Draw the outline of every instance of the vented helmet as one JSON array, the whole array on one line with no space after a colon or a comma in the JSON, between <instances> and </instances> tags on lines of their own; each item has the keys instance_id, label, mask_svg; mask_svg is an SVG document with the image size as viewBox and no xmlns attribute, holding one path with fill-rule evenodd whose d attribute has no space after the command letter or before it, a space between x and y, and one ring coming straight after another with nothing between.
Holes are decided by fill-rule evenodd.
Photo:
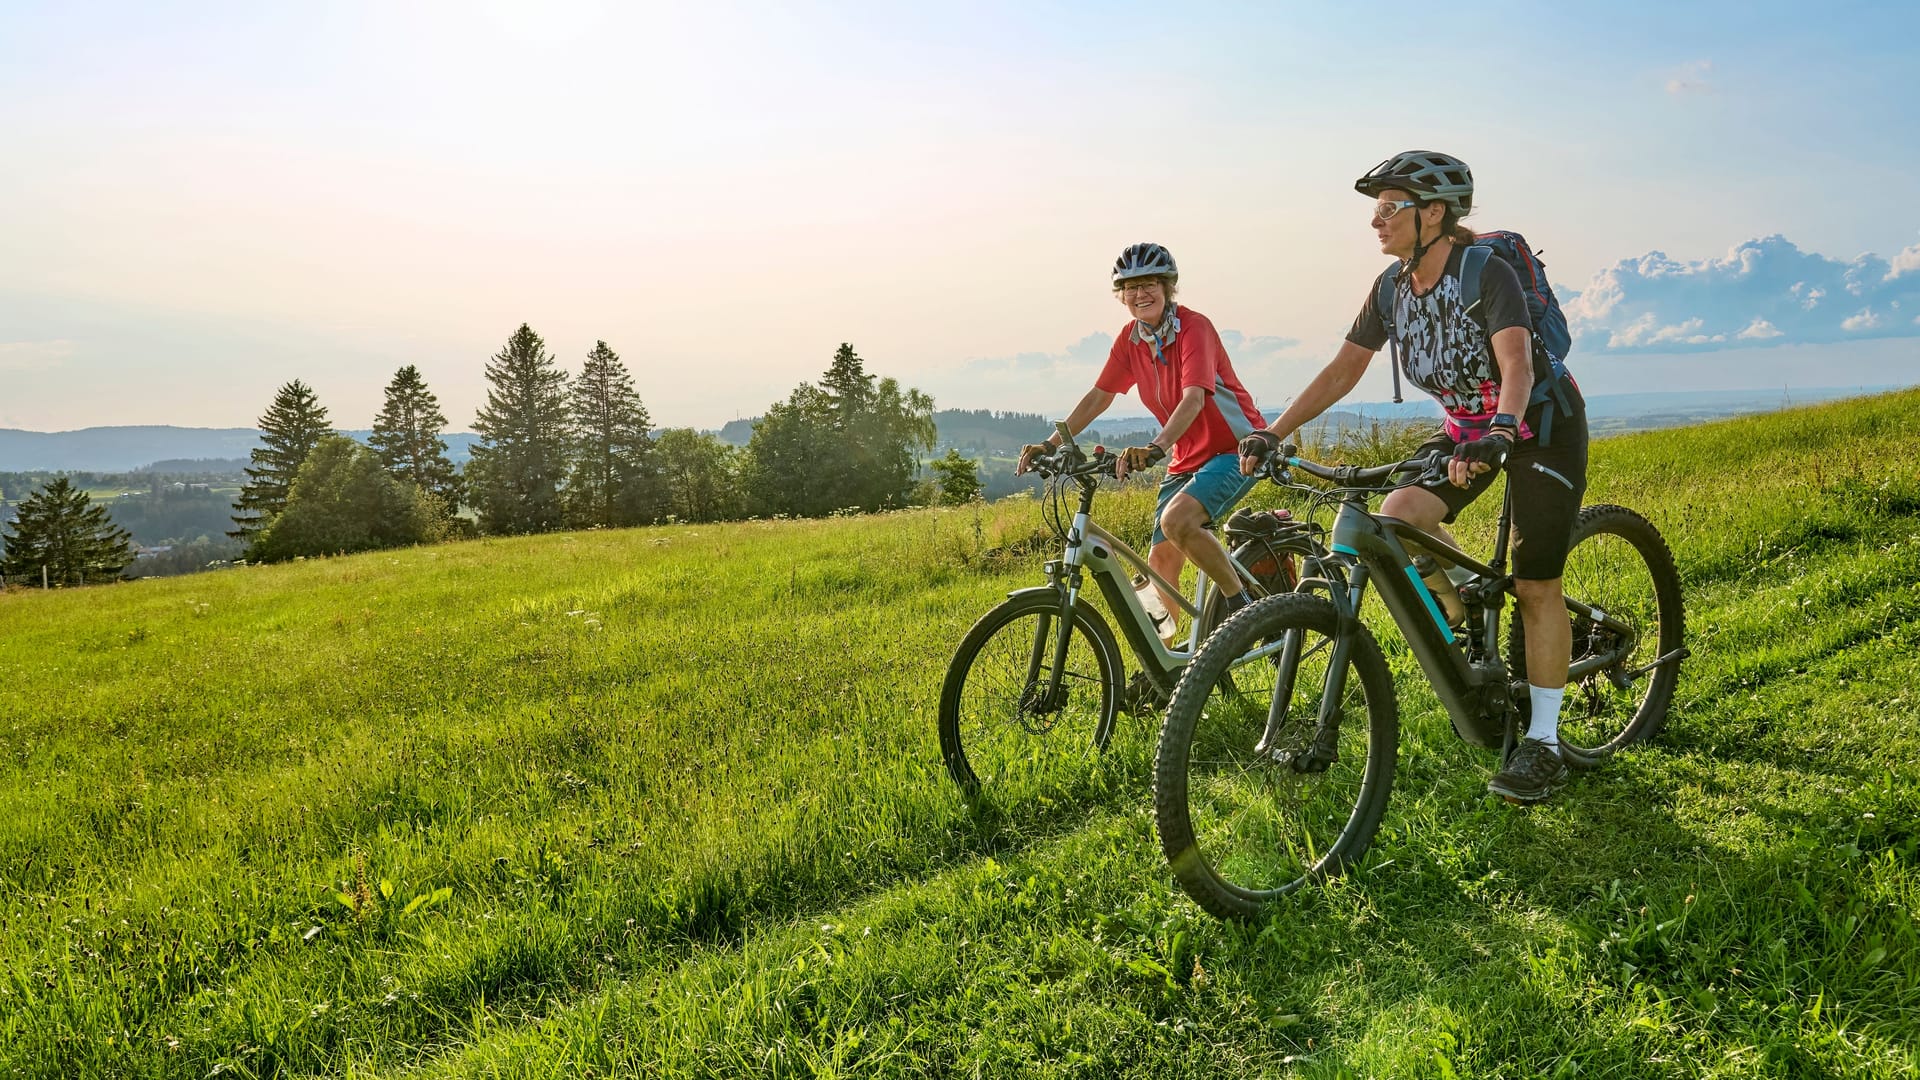
<instances>
[{"instance_id":1,"label":"vented helmet","mask_svg":"<svg viewBox=\"0 0 1920 1080\"><path fill-rule=\"evenodd\" d=\"M1124 250L1114 264L1112 272L1112 281L1115 287L1128 280L1145 277L1166 277L1170 282L1178 279L1177 265L1170 252L1158 243L1142 242L1131 245Z\"/></svg>"},{"instance_id":2,"label":"vented helmet","mask_svg":"<svg viewBox=\"0 0 1920 1080\"><path fill-rule=\"evenodd\" d=\"M1471 210L1473 191L1471 171L1466 163L1452 156L1434 151L1409 150L1384 161L1355 182L1355 189L1362 194L1376 197L1382 190L1398 188L1431 201L1438 201L1454 209L1458 216L1465 217Z\"/></svg>"}]
</instances>

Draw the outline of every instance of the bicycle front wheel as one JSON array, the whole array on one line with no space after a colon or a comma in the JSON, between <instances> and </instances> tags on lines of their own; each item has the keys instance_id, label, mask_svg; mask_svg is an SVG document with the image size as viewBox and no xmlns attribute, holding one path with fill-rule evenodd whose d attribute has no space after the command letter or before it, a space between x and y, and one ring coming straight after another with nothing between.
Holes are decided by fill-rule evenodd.
<instances>
[{"instance_id":1,"label":"bicycle front wheel","mask_svg":"<svg viewBox=\"0 0 1920 1080\"><path fill-rule=\"evenodd\" d=\"M1208 640L1180 679L1163 724L1155 764L1155 812L1162 848L1181 886L1201 907L1224 918L1254 918L1270 902L1314 880L1338 874L1360 861L1379 826L1391 789L1397 743L1397 706L1389 671L1371 632L1355 624L1344 659L1336 659L1338 617L1331 602L1314 594L1290 593L1262 599L1226 621ZM1271 654L1245 659L1256 650L1271 650Z\"/></svg>"},{"instance_id":2,"label":"bicycle front wheel","mask_svg":"<svg viewBox=\"0 0 1920 1080\"><path fill-rule=\"evenodd\" d=\"M1591 764L1636 741L1652 738L1664 725L1679 674L1677 658L1636 675L1638 669L1681 648L1685 632L1681 584L1669 548L1654 526L1638 513L1614 504L1582 508L1575 523L1563 581L1564 594L1598 609L1631 629L1628 633L1572 613L1572 665L1607 657L1605 665L1575 676L1568 684L1560 718L1559 738L1574 763ZM1516 610L1509 638L1509 670L1524 679L1526 671L1523 621Z\"/></svg>"},{"instance_id":3,"label":"bicycle front wheel","mask_svg":"<svg viewBox=\"0 0 1920 1080\"><path fill-rule=\"evenodd\" d=\"M1099 613L1082 600L1075 603L1063 661L1055 672L1061 626L1059 598L1048 591L1017 595L988 612L967 632L948 668L940 698L938 728L943 758L950 776L971 798L989 788L1015 795L1040 792L1103 751L1111 736L1120 697L1122 670L1118 647Z\"/></svg>"}]
</instances>

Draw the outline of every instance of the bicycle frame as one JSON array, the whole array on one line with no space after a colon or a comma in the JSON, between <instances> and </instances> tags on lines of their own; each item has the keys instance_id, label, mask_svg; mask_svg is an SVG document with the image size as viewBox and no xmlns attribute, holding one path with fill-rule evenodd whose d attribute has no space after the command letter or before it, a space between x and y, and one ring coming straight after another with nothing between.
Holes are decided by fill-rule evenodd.
<instances>
[{"instance_id":1,"label":"bicycle frame","mask_svg":"<svg viewBox=\"0 0 1920 1080\"><path fill-rule=\"evenodd\" d=\"M1119 623L1119 631L1149 680L1163 692L1170 694L1182 670L1202 644L1201 614L1216 586L1198 566L1194 599L1190 601L1175 583L1169 583L1135 550L1091 520L1091 505L1099 484L1095 475L1082 472L1074 478L1081 488L1077 509L1067 528L1063 555L1044 566L1050 582L1041 587L1059 595L1059 614L1052 620L1040 619L1029 663L1028 686L1036 684L1045 656L1053 657L1046 700L1054 699L1071 637L1071 614L1088 573ZM1191 620L1185 649L1169 648L1159 637L1132 584L1132 571L1142 573L1165 594L1173 596ZM1250 571L1229 549L1226 556L1241 578L1259 595L1264 593ZM1057 425L1063 448L1077 449L1063 423Z\"/></svg>"},{"instance_id":2,"label":"bicycle frame","mask_svg":"<svg viewBox=\"0 0 1920 1080\"><path fill-rule=\"evenodd\" d=\"M1514 586L1504 571L1511 519L1511 488L1504 496L1493 564L1482 563L1435 536L1397 518L1373 514L1366 508L1373 491L1355 490L1344 495L1330 535L1330 558L1339 564L1310 583L1326 588L1339 614L1343 631L1356 620L1367 582L1372 582L1462 739L1490 750L1511 748L1513 711L1507 670L1499 646L1499 613ZM1408 544L1472 571L1476 583L1462 591L1469 612L1465 631L1450 628L1440 606L1415 565ZM1570 682L1611 666L1634 649L1637 636L1632 627L1575 597L1565 597L1567 610L1617 632L1620 643L1613 649L1570 666ZM1348 635L1337 637L1329 677L1339 681L1327 687L1322 708L1332 710L1344 691ZM1325 716L1321 723L1337 723L1337 717Z\"/></svg>"},{"instance_id":3,"label":"bicycle frame","mask_svg":"<svg viewBox=\"0 0 1920 1080\"><path fill-rule=\"evenodd\" d=\"M1057 592L1061 596L1060 618L1065 619L1081 591L1086 574L1090 576L1116 618L1120 634L1152 681L1169 692L1185 664L1200 647L1200 614L1215 586L1203 571L1198 571L1194 599L1190 601L1175 584L1165 581L1137 551L1090 519L1091 501L1098 484L1083 476L1080 504L1068 529L1066 544L1060 558L1045 564L1050 584L1039 587ZM1158 635L1132 584L1133 572L1139 572L1172 597L1191 620L1185 648L1169 648ZM1054 644L1056 672L1064 658L1066 635L1062 632ZM1253 576L1229 550L1228 559L1247 581ZM1045 642L1036 640L1035 675Z\"/></svg>"}]
</instances>

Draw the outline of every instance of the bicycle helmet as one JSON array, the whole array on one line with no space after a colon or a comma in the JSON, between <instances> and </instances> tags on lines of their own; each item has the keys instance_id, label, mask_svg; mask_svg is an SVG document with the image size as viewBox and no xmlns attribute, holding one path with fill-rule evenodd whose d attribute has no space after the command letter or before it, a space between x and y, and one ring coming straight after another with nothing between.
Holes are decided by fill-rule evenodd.
<instances>
[{"instance_id":1,"label":"bicycle helmet","mask_svg":"<svg viewBox=\"0 0 1920 1080\"><path fill-rule=\"evenodd\" d=\"M1164 277L1171 281L1177 281L1178 273L1177 266L1170 252L1158 243L1142 242L1131 245L1124 250L1114 264L1112 272L1112 281L1115 287L1128 280L1144 277Z\"/></svg>"},{"instance_id":2,"label":"bicycle helmet","mask_svg":"<svg viewBox=\"0 0 1920 1080\"><path fill-rule=\"evenodd\" d=\"M1369 196L1377 196L1380 191L1391 188L1404 190L1428 200L1441 202L1452 208L1462 218L1470 212L1473 194L1472 174L1466 163L1452 156L1434 151L1411 150L1402 152L1382 162L1354 183L1356 191Z\"/></svg>"}]
</instances>

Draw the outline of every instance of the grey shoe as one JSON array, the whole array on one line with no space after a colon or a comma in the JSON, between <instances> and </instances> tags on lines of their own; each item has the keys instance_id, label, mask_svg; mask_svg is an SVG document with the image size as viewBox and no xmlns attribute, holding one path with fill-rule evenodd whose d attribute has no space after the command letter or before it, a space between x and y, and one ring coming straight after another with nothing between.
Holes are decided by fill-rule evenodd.
<instances>
[{"instance_id":1,"label":"grey shoe","mask_svg":"<svg viewBox=\"0 0 1920 1080\"><path fill-rule=\"evenodd\" d=\"M1570 772L1555 748L1539 740L1525 738L1514 751L1503 768L1492 777L1488 784L1488 791L1513 801L1525 803L1537 802L1548 798L1566 784Z\"/></svg>"}]
</instances>

